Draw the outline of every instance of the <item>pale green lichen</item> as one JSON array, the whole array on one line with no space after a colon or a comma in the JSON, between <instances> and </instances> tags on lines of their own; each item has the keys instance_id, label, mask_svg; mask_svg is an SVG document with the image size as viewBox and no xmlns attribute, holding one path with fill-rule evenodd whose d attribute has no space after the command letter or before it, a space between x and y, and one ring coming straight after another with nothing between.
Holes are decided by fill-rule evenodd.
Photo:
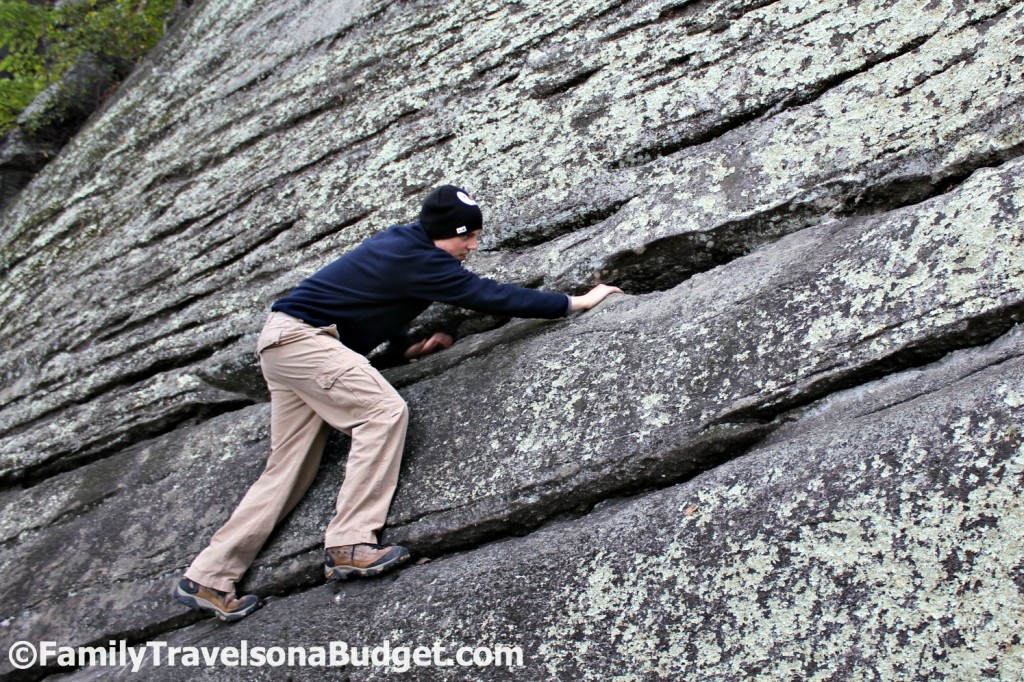
<instances>
[{"instance_id":1,"label":"pale green lichen","mask_svg":"<svg viewBox=\"0 0 1024 682\"><path fill-rule=\"evenodd\" d=\"M1018 250L1001 247L1020 239L1012 217L1001 210L995 203L967 193L954 201L908 219L910 230L902 231L895 240L887 225L877 224L864 231L859 241L861 250L837 261L832 272L813 283L807 297L822 300L832 291L843 291L850 305L842 310L820 310L810 325L801 344L807 347L835 346L840 340L849 342L877 336L891 326L894 318L885 312L900 308L904 329L893 333L911 334L923 326L937 327L954 321L965 314L976 313L999 306L999 299L1024 285L1024 260L1017 257ZM1001 178L988 178L989 196L1003 191ZM1024 199L1018 187L1006 197L1016 205ZM970 229L951 230L946 215L959 224L970 225ZM874 249L875 256L866 260L863 253ZM888 342L876 341L876 347Z\"/></svg>"},{"instance_id":2,"label":"pale green lichen","mask_svg":"<svg viewBox=\"0 0 1024 682\"><path fill-rule=\"evenodd\" d=\"M911 473L934 466L930 452L912 435L894 458L863 461L878 482L893 481L891 492L849 478L849 486L863 490L842 498L825 519L806 518L811 492L791 488L764 520L765 529L731 539L708 538L722 563L711 566L699 556L708 549L695 544L693 526L719 527L762 495L745 484L699 490L697 516L681 516L679 529L664 529L676 537L653 552L624 555L600 552L573 573L556 600L569 610L543 633L540 654L550 676L560 678L570 673L580 679L603 679L607 673L623 672L617 679L672 679L695 676L701 679L830 679L841 670L845 679L872 679L876 672L885 679L924 678L976 679L996 665L1003 679L1016 679L1024 670L1024 659L1011 639L1019 630L1024 598L1013 580L1024 541L1024 507L1019 502L1018 482L1024 471L1024 447L1018 447L999 473L961 499L932 488L922 489ZM964 417L949 436L949 445L966 461L985 468L989 448L1000 442L997 422L974 423ZM819 477L808 490L820 490L825 483Z\"/></svg>"}]
</instances>

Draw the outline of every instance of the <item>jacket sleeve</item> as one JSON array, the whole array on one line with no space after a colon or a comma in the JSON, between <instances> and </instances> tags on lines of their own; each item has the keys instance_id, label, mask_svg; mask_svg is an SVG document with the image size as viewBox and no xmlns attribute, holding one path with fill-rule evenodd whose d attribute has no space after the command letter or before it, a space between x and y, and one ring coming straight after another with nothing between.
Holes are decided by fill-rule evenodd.
<instances>
[{"instance_id":1,"label":"jacket sleeve","mask_svg":"<svg viewBox=\"0 0 1024 682\"><path fill-rule=\"evenodd\" d=\"M439 249L424 260L424 266L410 273L407 282L407 294L415 298L452 304L489 314L513 317L552 319L565 316L569 308L569 297L563 294L539 291L509 284L503 284L487 278L483 278L464 268L457 259Z\"/></svg>"}]
</instances>

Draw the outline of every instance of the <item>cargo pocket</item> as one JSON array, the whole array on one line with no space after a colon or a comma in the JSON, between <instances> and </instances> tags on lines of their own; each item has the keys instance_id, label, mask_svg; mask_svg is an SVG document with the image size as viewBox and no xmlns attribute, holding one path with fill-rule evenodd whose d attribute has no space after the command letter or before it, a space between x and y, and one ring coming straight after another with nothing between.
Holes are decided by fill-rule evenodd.
<instances>
[{"instance_id":1,"label":"cargo pocket","mask_svg":"<svg viewBox=\"0 0 1024 682\"><path fill-rule=\"evenodd\" d=\"M314 377L314 381L324 390L328 392L334 401L342 405L355 403L364 408L371 408L395 392L394 388L389 384L367 362L345 362L345 354L326 361Z\"/></svg>"}]
</instances>

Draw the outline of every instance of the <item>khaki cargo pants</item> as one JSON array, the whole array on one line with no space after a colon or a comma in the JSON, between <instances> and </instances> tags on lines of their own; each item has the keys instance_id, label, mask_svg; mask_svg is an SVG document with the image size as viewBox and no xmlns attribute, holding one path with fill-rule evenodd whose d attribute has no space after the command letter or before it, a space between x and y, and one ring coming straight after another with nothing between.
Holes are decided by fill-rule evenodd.
<instances>
[{"instance_id":1,"label":"khaki cargo pants","mask_svg":"<svg viewBox=\"0 0 1024 682\"><path fill-rule=\"evenodd\" d=\"M269 316L256 345L271 398L271 452L263 473L247 492L228 521L213 536L208 547L200 553L185 574L189 579L217 590L232 591L275 527L300 500L316 476L330 426L352 436L343 482L337 498L336 514L326 529L325 547L377 542L377 533L383 526L396 487L408 421L407 405L395 390L363 356L341 345L335 327L315 328L283 313L273 312Z\"/></svg>"}]
</instances>

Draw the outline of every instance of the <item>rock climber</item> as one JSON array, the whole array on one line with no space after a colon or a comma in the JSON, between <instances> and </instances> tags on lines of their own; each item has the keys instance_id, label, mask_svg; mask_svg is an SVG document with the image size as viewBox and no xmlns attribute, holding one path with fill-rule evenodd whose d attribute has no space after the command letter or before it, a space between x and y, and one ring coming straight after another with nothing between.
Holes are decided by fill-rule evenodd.
<instances>
[{"instance_id":1,"label":"rock climber","mask_svg":"<svg viewBox=\"0 0 1024 682\"><path fill-rule=\"evenodd\" d=\"M499 316L553 319L593 307L621 289L601 283L580 297L534 290L482 278L462 266L477 248L483 225L482 210L468 192L451 184L435 188L423 201L417 222L389 227L313 274L273 305L255 347L270 394L270 453L265 469L203 551L194 559L173 591L177 601L230 622L245 617L260 605L257 595L236 596L235 587L275 527L300 500L314 479L331 427L351 436L351 445L334 515L325 532L325 576L331 580L377 575L406 561L411 554L402 546L377 544L397 484L408 422L407 404L365 356L386 341L407 359L415 359L452 346L453 337L439 332L414 342L406 334L408 325L433 302L443 302Z\"/></svg>"}]
</instances>

